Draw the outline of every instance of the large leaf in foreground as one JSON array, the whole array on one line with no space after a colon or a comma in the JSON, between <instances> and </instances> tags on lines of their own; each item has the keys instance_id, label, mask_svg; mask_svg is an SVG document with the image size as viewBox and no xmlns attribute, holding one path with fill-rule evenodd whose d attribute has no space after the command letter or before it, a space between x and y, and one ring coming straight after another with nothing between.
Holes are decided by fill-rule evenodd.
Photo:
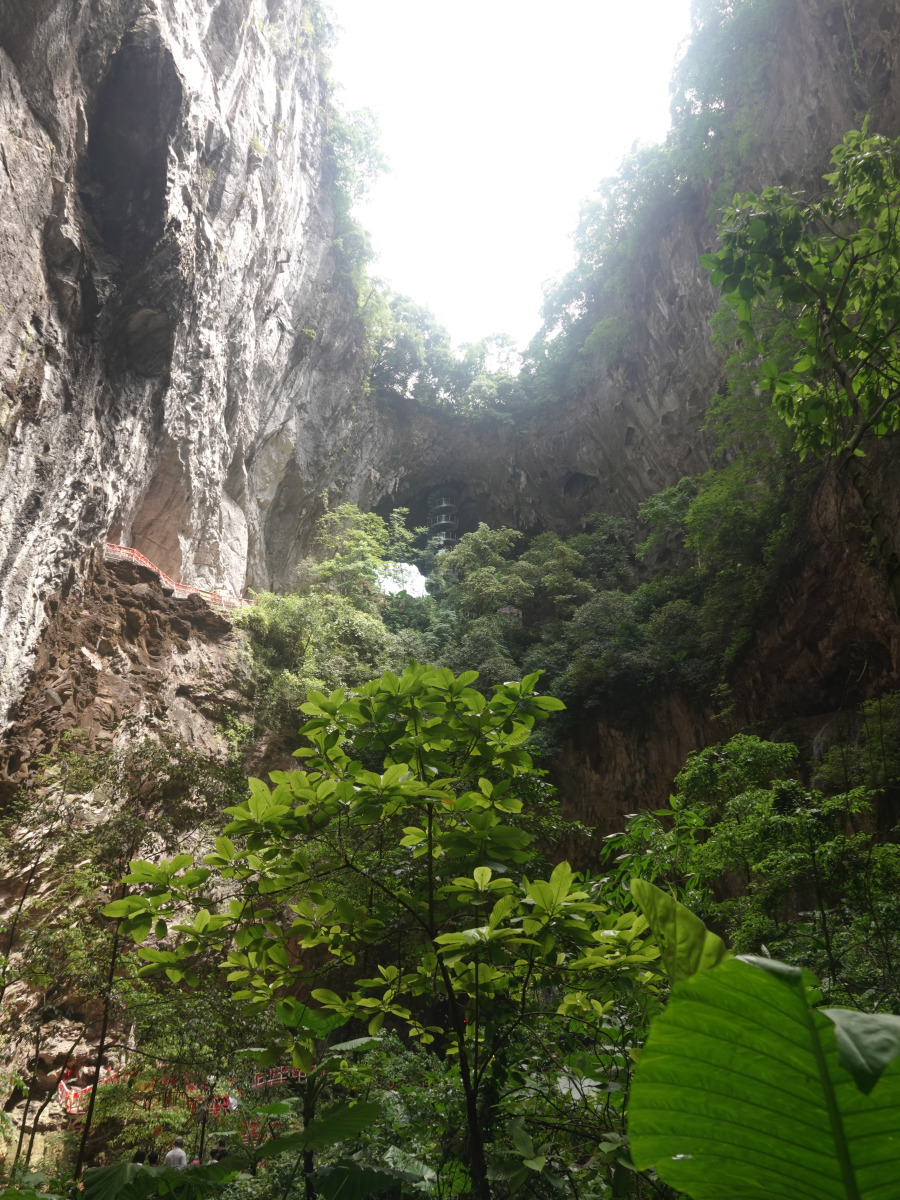
<instances>
[{"instance_id":1,"label":"large leaf in foreground","mask_svg":"<svg viewBox=\"0 0 900 1200\"><path fill-rule=\"evenodd\" d=\"M701 920L687 908L652 884L633 877L630 882L630 891L640 906L658 943L663 964L669 979L673 984L698 972L710 969L726 958L729 953L722 939L707 929Z\"/></svg>"},{"instance_id":2,"label":"large leaf in foreground","mask_svg":"<svg viewBox=\"0 0 900 1200\"><path fill-rule=\"evenodd\" d=\"M326 1200L369 1200L390 1190L399 1191L400 1185L418 1182L421 1177L408 1172L402 1172L374 1165L358 1163L351 1160L340 1160L314 1172L315 1191Z\"/></svg>"},{"instance_id":3,"label":"large leaf in foreground","mask_svg":"<svg viewBox=\"0 0 900 1200\"><path fill-rule=\"evenodd\" d=\"M832 1019L809 1006L804 978L799 969L761 960L730 959L675 986L669 1007L654 1020L635 1075L628 1112L631 1153L639 1169L654 1167L663 1180L697 1200L864 1200L897 1200L900 1174L900 1060L887 1049L881 1054L877 1080L866 1095L843 1064ZM888 1033L896 1018L881 1018Z\"/></svg>"},{"instance_id":4,"label":"large leaf in foreground","mask_svg":"<svg viewBox=\"0 0 900 1200\"><path fill-rule=\"evenodd\" d=\"M151 1168L142 1164L120 1163L101 1168L90 1168L84 1172L84 1200L142 1200L146 1197L176 1195L182 1200L198 1200L213 1193L236 1175L240 1168L233 1160L212 1165L192 1167L187 1170L168 1168Z\"/></svg>"}]
</instances>

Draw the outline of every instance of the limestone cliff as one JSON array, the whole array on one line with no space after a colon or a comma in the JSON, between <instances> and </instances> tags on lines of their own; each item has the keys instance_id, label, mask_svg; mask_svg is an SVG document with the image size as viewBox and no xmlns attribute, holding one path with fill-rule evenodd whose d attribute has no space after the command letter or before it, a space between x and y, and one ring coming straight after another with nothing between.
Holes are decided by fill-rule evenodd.
<instances>
[{"instance_id":1,"label":"limestone cliff","mask_svg":"<svg viewBox=\"0 0 900 1200\"><path fill-rule=\"evenodd\" d=\"M0 15L0 714L23 693L53 598L83 580L92 545L107 536L135 545L173 576L217 587L287 586L326 493L367 506L400 502L417 508L436 481L456 484L463 528L479 520L570 533L591 508L631 514L646 496L709 462L700 426L707 403L721 385L722 363L710 344L708 320L717 300L697 259L715 238L707 207L715 180L700 188L643 249L623 303L634 318L622 362L611 368L595 360L591 387L515 419L463 422L417 407L373 401L364 395L362 341L355 300L335 262L326 133L327 90L316 54L312 4L295 0L6 0ZM768 131L742 169L746 187L777 181L813 186L842 132L871 110L874 130L900 131L900 0L804 0L781 6L770 37L766 100L760 123Z\"/></svg>"},{"instance_id":2,"label":"limestone cliff","mask_svg":"<svg viewBox=\"0 0 900 1200\"><path fill-rule=\"evenodd\" d=\"M12 795L17 785L26 780L34 757L55 747L67 730L78 729L88 750L108 750L137 730L151 734L164 729L213 760L224 756L223 726L251 716L252 686L242 634L198 596L176 601L151 570L129 563L104 563L93 556L85 573L50 601L51 621L41 642L30 682L16 708L16 716L0 748L0 802Z\"/></svg>"},{"instance_id":3,"label":"limestone cliff","mask_svg":"<svg viewBox=\"0 0 900 1200\"><path fill-rule=\"evenodd\" d=\"M268 558L291 550L268 532L269 511L277 496L302 529L304 506L333 482L360 439L354 412L362 370L354 299L346 295L333 261L331 195L325 145L326 97L308 4L254 0L7 0L0 14L0 588L0 710L22 691L50 598L72 571L81 572L89 546L107 536L138 546L172 576L235 591L269 582Z\"/></svg>"}]
</instances>

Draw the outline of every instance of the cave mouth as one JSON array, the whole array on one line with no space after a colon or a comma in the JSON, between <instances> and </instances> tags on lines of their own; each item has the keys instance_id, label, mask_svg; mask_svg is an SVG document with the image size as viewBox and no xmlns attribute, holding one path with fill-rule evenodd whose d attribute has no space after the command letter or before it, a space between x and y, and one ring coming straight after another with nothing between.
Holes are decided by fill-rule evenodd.
<instances>
[{"instance_id":1,"label":"cave mouth","mask_svg":"<svg viewBox=\"0 0 900 1200\"><path fill-rule=\"evenodd\" d=\"M162 44L158 27L146 21L125 34L100 87L89 127L87 155L91 177L82 193L107 251L120 261L126 274L131 274L146 260L165 229L168 145L176 127L184 92L170 52Z\"/></svg>"},{"instance_id":2,"label":"cave mouth","mask_svg":"<svg viewBox=\"0 0 900 1200\"><path fill-rule=\"evenodd\" d=\"M599 483L597 477L577 472L570 472L565 479L563 487L563 493L565 497L575 499L583 499L593 494Z\"/></svg>"}]
</instances>

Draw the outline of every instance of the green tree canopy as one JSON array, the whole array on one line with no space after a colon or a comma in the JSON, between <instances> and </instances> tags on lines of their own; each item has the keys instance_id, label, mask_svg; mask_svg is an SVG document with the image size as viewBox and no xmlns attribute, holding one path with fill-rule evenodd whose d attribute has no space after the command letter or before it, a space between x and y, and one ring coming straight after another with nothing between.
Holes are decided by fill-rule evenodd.
<instances>
[{"instance_id":1,"label":"green tree canopy","mask_svg":"<svg viewBox=\"0 0 900 1200\"><path fill-rule=\"evenodd\" d=\"M900 563L890 527L861 462L871 440L900 430L900 302L895 281L900 270L900 141L868 136L865 129L849 131L832 156L834 170L824 177L830 192L814 198L799 196L784 187L767 188L759 195L739 196L725 212L720 234L721 250L702 259L737 313L743 338L764 351L757 324L760 314L770 315L772 307L791 316L796 357L791 369L782 371L777 362L765 358L760 365L760 387L771 392L776 411L793 431L800 454L832 455L846 472L869 518L885 575L896 605L900 606Z\"/></svg>"}]
</instances>

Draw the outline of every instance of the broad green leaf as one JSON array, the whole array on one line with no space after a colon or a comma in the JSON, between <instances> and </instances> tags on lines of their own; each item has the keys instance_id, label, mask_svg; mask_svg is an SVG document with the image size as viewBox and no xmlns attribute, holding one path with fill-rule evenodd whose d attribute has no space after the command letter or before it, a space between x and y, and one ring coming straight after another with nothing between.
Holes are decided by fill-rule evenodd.
<instances>
[{"instance_id":1,"label":"broad green leaf","mask_svg":"<svg viewBox=\"0 0 900 1200\"><path fill-rule=\"evenodd\" d=\"M147 907L147 902L144 897L132 896L111 902L100 909L103 916L116 919L126 917L132 913Z\"/></svg>"},{"instance_id":2,"label":"broad green leaf","mask_svg":"<svg viewBox=\"0 0 900 1200\"><path fill-rule=\"evenodd\" d=\"M489 919L488 928L493 931L509 914L513 910L517 907L518 901L515 896L505 896L496 902L491 912Z\"/></svg>"},{"instance_id":3,"label":"broad green leaf","mask_svg":"<svg viewBox=\"0 0 900 1200\"><path fill-rule=\"evenodd\" d=\"M721 938L709 931L696 915L654 885L639 879L631 879L630 885L631 892L640 906L659 945L663 965L670 980L673 984L700 971L706 971L720 963L729 953Z\"/></svg>"},{"instance_id":4,"label":"broad green leaf","mask_svg":"<svg viewBox=\"0 0 900 1200\"><path fill-rule=\"evenodd\" d=\"M573 877L573 873L568 862L564 860L555 867L550 877L550 885L554 904L559 905L569 893Z\"/></svg>"},{"instance_id":5,"label":"broad green leaf","mask_svg":"<svg viewBox=\"0 0 900 1200\"><path fill-rule=\"evenodd\" d=\"M893 1060L867 1096L841 1063L835 1026L828 1017L809 1006L807 983L799 971L777 974L734 958L677 983L668 1007L653 1023L637 1067L630 1098L628 1129L633 1160L640 1170L654 1167L665 1183L700 1200L895 1200L900 1156L900 1062Z\"/></svg>"},{"instance_id":6,"label":"broad green leaf","mask_svg":"<svg viewBox=\"0 0 900 1200\"><path fill-rule=\"evenodd\" d=\"M325 989L314 989L311 994L313 998L320 1003L331 1005L335 1004L342 1005L343 1001L342 998L332 991Z\"/></svg>"},{"instance_id":7,"label":"broad green leaf","mask_svg":"<svg viewBox=\"0 0 900 1200\"><path fill-rule=\"evenodd\" d=\"M84 1197L89 1200L142 1200L146 1197L177 1195L183 1200L196 1200L214 1193L222 1183L235 1177L239 1170L239 1164L230 1159L214 1165L193 1167L190 1171L180 1171L169 1168L150 1168L142 1164L118 1163L110 1167L90 1168L84 1172Z\"/></svg>"},{"instance_id":8,"label":"broad green leaf","mask_svg":"<svg viewBox=\"0 0 900 1200\"><path fill-rule=\"evenodd\" d=\"M127 878L127 882L141 882L154 883L163 881L168 877L156 865L142 860L131 860L129 864L130 874Z\"/></svg>"},{"instance_id":9,"label":"broad green leaf","mask_svg":"<svg viewBox=\"0 0 900 1200\"><path fill-rule=\"evenodd\" d=\"M200 886L209 878L210 872L208 868L195 868L185 872L181 879L181 883L186 887L193 888Z\"/></svg>"},{"instance_id":10,"label":"broad green leaf","mask_svg":"<svg viewBox=\"0 0 900 1200\"><path fill-rule=\"evenodd\" d=\"M491 880L492 872L491 867L481 866L473 869L473 878L479 890L485 890Z\"/></svg>"},{"instance_id":11,"label":"broad green leaf","mask_svg":"<svg viewBox=\"0 0 900 1200\"><path fill-rule=\"evenodd\" d=\"M738 294L742 300L750 301L754 298L756 291L752 279L746 277L740 280L738 287Z\"/></svg>"},{"instance_id":12,"label":"broad green leaf","mask_svg":"<svg viewBox=\"0 0 900 1200\"><path fill-rule=\"evenodd\" d=\"M285 1100L280 1100L252 1110L255 1114L276 1117L285 1116L291 1113L293 1107L291 1101Z\"/></svg>"},{"instance_id":13,"label":"broad green leaf","mask_svg":"<svg viewBox=\"0 0 900 1200\"><path fill-rule=\"evenodd\" d=\"M153 919L152 914L148 913L142 916L134 918L128 922L128 934L137 945L143 942L148 935L153 924Z\"/></svg>"},{"instance_id":14,"label":"broad green leaf","mask_svg":"<svg viewBox=\"0 0 900 1200\"><path fill-rule=\"evenodd\" d=\"M298 1041L293 1044L291 1055L291 1064L299 1070L308 1073L313 1070L314 1066L313 1058L311 1053L309 1047Z\"/></svg>"},{"instance_id":15,"label":"broad green leaf","mask_svg":"<svg viewBox=\"0 0 900 1200\"><path fill-rule=\"evenodd\" d=\"M373 1103L361 1103L354 1105L343 1105L335 1107L311 1122L303 1131L273 1139L263 1144L259 1151L259 1157L270 1157L286 1152L297 1153L306 1149L328 1146L355 1136L374 1122L381 1112L380 1107Z\"/></svg>"},{"instance_id":16,"label":"broad green leaf","mask_svg":"<svg viewBox=\"0 0 900 1200\"><path fill-rule=\"evenodd\" d=\"M144 1171L142 1164L126 1162L103 1168L91 1168L85 1171L83 1181L83 1193L87 1200L113 1200L124 1187L131 1182L138 1173Z\"/></svg>"},{"instance_id":17,"label":"broad green leaf","mask_svg":"<svg viewBox=\"0 0 900 1200\"><path fill-rule=\"evenodd\" d=\"M374 1037L360 1037L332 1045L327 1048L329 1055L341 1055L373 1047L380 1044L381 1039Z\"/></svg>"},{"instance_id":18,"label":"broad green leaf","mask_svg":"<svg viewBox=\"0 0 900 1200\"><path fill-rule=\"evenodd\" d=\"M524 1130L524 1117L519 1116L510 1121L507 1126L507 1131L518 1154L526 1158L531 1158L534 1154L533 1140Z\"/></svg>"},{"instance_id":19,"label":"broad green leaf","mask_svg":"<svg viewBox=\"0 0 900 1200\"><path fill-rule=\"evenodd\" d=\"M462 673L455 681L452 686L453 692L461 692L477 679L480 674L476 671L468 671Z\"/></svg>"},{"instance_id":20,"label":"broad green leaf","mask_svg":"<svg viewBox=\"0 0 900 1200\"><path fill-rule=\"evenodd\" d=\"M399 1194L401 1185L405 1183L417 1183L421 1176L408 1172L398 1171L374 1165L358 1163L352 1160L340 1160L318 1170L313 1175L317 1195L323 1196L323 1200L366 1200L389 1191Z\"/></svg>"},{"instance_id":21,"label":"broad green leaf","mask_svg":"<svg viewBox=\"0 0 900 1200\"><path fill-rule=\"evenodd\" d=\"M868 1095L883 1072L900 1054L900 1017L889 1014L871 1014L855 1010L830 1008L819 1010L835 1024L840 1064L852 1075L861 1091Z\"/></svg>"}]
</instances>

